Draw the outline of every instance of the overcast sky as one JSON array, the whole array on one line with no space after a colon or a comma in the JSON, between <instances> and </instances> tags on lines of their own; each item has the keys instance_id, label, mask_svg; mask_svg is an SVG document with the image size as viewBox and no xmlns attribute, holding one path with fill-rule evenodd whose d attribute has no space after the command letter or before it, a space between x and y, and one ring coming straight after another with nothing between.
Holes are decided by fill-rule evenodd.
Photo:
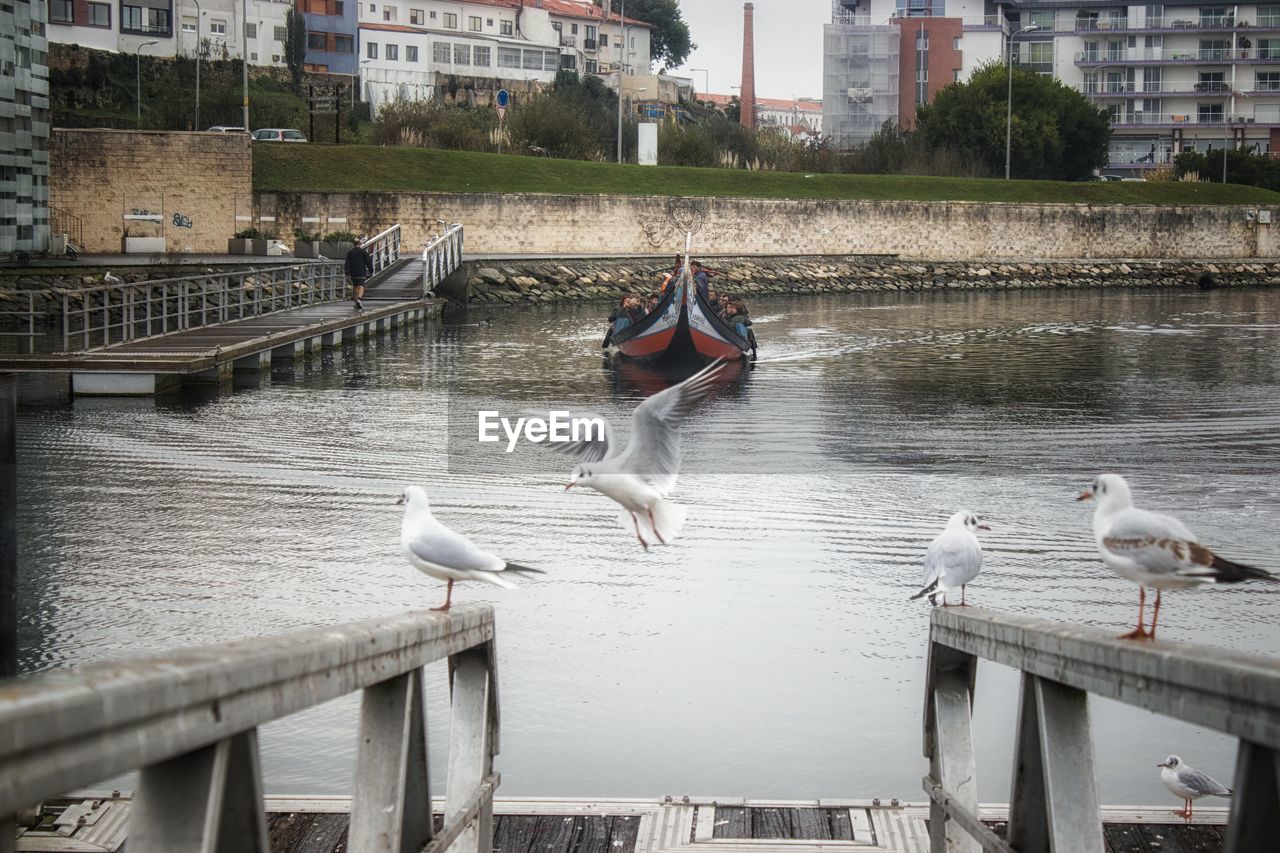
<instances>
[{"instance_id":1,"label":"overcast sky","mask_svg":"<svg viewBox=\"0 0 1280 853\"><path fill-rule=\"evenodd\" d=\"M822 26L830 21L831 0L754 0L754 42L756 95L769 98L822 97ZM736 93L729 87L741 84L743 22L743 0L680 0L681 9L698 49L691 53L686 65L674 70L676 74L693 78L696 90L722 94ZM706 75L690 68L708 69Z\"/></svg>"}]
</instances>

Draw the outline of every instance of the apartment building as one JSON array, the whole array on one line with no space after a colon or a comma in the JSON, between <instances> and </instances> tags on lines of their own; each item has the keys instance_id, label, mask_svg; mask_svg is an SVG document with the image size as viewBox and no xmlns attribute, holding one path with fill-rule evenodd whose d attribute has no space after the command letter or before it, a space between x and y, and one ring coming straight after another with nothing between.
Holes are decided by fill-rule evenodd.
<instances>
[{"instance_id":1,"label":"apartment building","mask_svg":"<svg viewBox=\"0 0 1280 853\"><path fill-rule=\"evenodd\" d=\"M628 18L625 25L626 44L617 14L609 15L591 3L566 0L468 0L459 3L429 0L367 0L359 4L360 71L363 96L375 106L389 99L430 99L437 96L439 87L465 78L472 85L493 90L508 83L549 85L561 69L597 75L617 89L620 77L649 73L650 25Z\"/></svg>"},{"instance_id":2,"label":"apartment building","mask_svg":"<svg viewBox=\"0 0 1280 853\"><path fill-rule=\"evenodd\" d=\"M359 69L357 55L360 0L297 0L297 8L303 14L307 30L307 46L304 58L304 67L309 72L353 75L353 80Z\"/></svg>"},{"instance_id":3,"label":"apartment building","mask_svg":"<svg viewBox=\"0 0 1280 853\"><path fill-rule=\"evenodd\" d=\"M50 223L48 172L49 110L49 76L46 61L46 10L44 0L10 0L0 6L0 88L0 253L43 251L49 247Z\"/></svg>"}]
</instances>

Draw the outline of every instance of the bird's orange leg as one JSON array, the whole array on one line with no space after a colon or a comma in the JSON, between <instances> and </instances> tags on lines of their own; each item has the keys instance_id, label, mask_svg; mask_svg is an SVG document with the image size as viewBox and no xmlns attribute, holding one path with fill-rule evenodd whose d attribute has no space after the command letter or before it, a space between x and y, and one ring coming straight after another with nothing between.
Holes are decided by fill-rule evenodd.
<instances>
[{"instance_id":1,"label":"bird's orange leg","mask_svg":"<svg viewBox=\"0 0 1280 853\"><path fill-rule=\"evenodd\" d=\"M441 612L447 612L451 607L451 596L454 583L454 580L450 579L447 582L447 592L445 604L435 608L430 608L434 611Z\"/></svg>"},{"instance_id":2,"label":"bird's orange leg","mask_svg":"<svg viewBox=\"0 0 1280 853\"><path fill-rule=\"evenodd\" d=\"M1144 639L1150 636L1145 629L1143 625L1145 608L1145 587L1140 586L1140 603L1138 624L1136 628L1131 631L1119 636L1118 639Z\"/></svg>"},{"instance_id":3,"label":"bird's orange leg","mask_svg":"<svg viewBox=\"0 0 1280 853\"><path fill-rule=\"evenodd\" d=\"M638 518L633 511L631 515L637 538L645 551L648 551L648 544L641 535L638 523Z\"/></svg>"},{"instance_id":4,"label":"bird's orange leg","mask_svg":"<svg viewBox=\"0 0 1280 853\"><path fill-rule=\"evenodd\" d=\"M648 511L648 517L655 535L661 544L666 545L667 543L661 534L656 523L651 507Z\"/></svg>"},{"instance_id":5,"label":"bird's orange leg","mask_svg":"<svg viewBox=\"0 0 1280 853\"><path fill-rule=\"evenodd\" d=\"M1161 590L1157 589L1156 597L1154 607L1152 623L1151 622L1150 636L1153 640L1155 638L1157 621L1161 603Z\"/></svg>"}]
</instances>

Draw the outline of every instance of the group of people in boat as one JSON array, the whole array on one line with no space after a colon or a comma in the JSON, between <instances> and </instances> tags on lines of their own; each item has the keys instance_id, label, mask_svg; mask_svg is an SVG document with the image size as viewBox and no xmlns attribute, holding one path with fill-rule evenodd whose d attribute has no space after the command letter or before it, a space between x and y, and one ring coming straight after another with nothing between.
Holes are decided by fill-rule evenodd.
<instances>
[{"instance_id":1,"label":"group of people in boat","mask_svg":"<svg viewBox=\"0 0 1280 853\"><path fill-rule=\"evenodd\" d=\"M709 286L708 272L699 261L693 260L690 264L690 273L698 293L718 318L748 342L753 353L757 346L748 309L744 301L726 292L722 293ZM658 290L645 297L632 293L624 295L617 306L609 315L609 327L601 348L609 348L613 334L642 319L657 309L667 291L676 285L682 275L682 261L678 258L673 272L665 274Z\"/></svg>"}]
</instances>

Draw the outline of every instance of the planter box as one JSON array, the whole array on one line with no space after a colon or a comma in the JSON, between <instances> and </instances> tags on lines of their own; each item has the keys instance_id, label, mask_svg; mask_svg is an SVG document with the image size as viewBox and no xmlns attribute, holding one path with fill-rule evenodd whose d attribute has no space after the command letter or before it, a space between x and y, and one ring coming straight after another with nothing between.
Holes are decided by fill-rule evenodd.
<instances>
[{"instance_id":1,"label":"planter box","mask_svg":"<svg viewBox=\"0 0 1280 853\"><path fill-rule=\"evenodd\" d=\"M318 241L296 241L294 247L294 256L301 258L320 258L325 256L322 253L322 248L324 244Z\"/></svg>"},{"instance_id":2,"label":"planter box","mask_svg":"<svg viewBox=\"0 0 1280 853\"><path fill-rule=\"evenodd\" d=\"M125 236L123 240L123 251L128 254L163 254L166 250L166 241L164 237L145 237Z\"/></svg>"},{"instance_id":3,"label":"planter box","mask_svg":"<svg viewBox=\"0 0 1280 853\"><path fill-rule=\"evenodd\" d=\"M331 259L338 260L344 260L347 254L353 247L355 243L347 242L332 243L328 242L320 242L320 248L321 256Z\"/></svg>"},{"instance_id":4,"label":"planter box","mask_svg":"<svg viewBox=\"0 0 1280 853\"><path fill-rule=\"evenodd\" d=\"M245 255L251 254L252 242L251 240L239 238L229 238L228 243L228 254Z\"/></svg>"}]
</instances>

